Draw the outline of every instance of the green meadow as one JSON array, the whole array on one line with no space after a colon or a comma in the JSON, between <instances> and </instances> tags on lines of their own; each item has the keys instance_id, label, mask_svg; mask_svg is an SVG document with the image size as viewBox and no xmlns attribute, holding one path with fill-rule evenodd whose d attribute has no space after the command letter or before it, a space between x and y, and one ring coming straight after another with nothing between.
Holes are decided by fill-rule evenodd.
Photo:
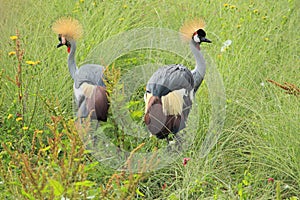
<instances>
[{"instance_id":1,"label":"green meadow","mask_svg":"<svg viewBox=\"0 0 300 200\"><path fill-rule=\"evenodd\" d=\"M24 0L20 1L0 0L0 143L0 199L168 199L172 200L191 199L279 199L300 200L300 48L300 28L299 24L300 4L299 0L259 1L218 0L214 1L178 0L127 0L121 1L101 0L44 1ZM143 152L154 152L166 146L166 142L153 138L140 138L134 134L126 135L127 131L120 124L117 114L111 111L108 122L100 124L101 134L105 134L114 145L131 152L130 156L120 163L124 166L125 171L110 168L103 159L96 159L90 150L86 148L82 135L86 134L87 128L78 125L74 115L73 84L67 65L67 52L65 47L57 48L58 38L51 28L55 21L64 15L77 19L83 26L84 34L77 42L76 60L78 67L92 58L100 60L102 55L92 54L93 50L105 41L118 38L117 43L125 45L129 42L125 38L113 36L133 30L148 27L178 31L184 22L198 18L205 18L207 38L214 41L210 44L203 44L201 48L211 60L206 67L216 67L225 90L224 99L224 126L215 133L216 139L205 155L201 153L205 140L210 133L210 122L214 120L211 83L206 78L196 95L193 109L197 115L189 118L188 126L184 134L187 139L191 133L196 137L193 143L178 157L162 168L155 168L157 163L141 163L141 171L130 171L131 156ZM132 73L135 77L135 67L147 63L160 63L165 64L182 63L192 69L195 65L169 51L145 49L130 52L119 57L107 66L111 97L116 96L115 102L125 103L119 108L121 112L128 111L131 122L143 127L144 102L143 97L146 80L137 86L128 100L122 96L125 92L113 95L114 88L126 89L118 80L125 74ZM115 52L114 43L107 42L102 52L107 56ZM224 48L224 42L229 40L233 42ZM187 163L183 165L183 158L190 158ZM165 34L166 42L169 35ZM164 159L169 159L167 153Z\"/></svg>"}]
</instances>

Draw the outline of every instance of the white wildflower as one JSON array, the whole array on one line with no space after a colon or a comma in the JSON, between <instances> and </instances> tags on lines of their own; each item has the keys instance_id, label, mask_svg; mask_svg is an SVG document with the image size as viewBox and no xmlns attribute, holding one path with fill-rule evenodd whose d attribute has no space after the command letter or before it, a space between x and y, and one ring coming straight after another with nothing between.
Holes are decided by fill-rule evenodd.
<instances>
[{"instance_id":1,"label":"white wildflower","mask_svg":"<svg viewBox=\"0 0 300 200\"><path fill-rule=\"evenodd\" d=\"M221 52L225 52L232 43L232 41L230 40L226 40L223 44L223 46L221 48Z\"/></svg>"}]
</instances>

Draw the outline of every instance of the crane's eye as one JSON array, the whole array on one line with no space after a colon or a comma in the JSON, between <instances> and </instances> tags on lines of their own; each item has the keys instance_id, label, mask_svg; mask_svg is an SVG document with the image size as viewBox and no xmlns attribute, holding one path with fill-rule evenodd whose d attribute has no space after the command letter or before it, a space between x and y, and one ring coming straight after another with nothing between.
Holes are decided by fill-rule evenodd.
<instances>
[{"instance_id":1,"label":"crane's eye","mask_svg":"<svg viewBox=\"0 0 300 200\"><path fill-rule=\"evenodd\" d=\"M61 42L62 41L61 36L61 34L58 35L58 40Z\"/></svg>"}]
</instances>

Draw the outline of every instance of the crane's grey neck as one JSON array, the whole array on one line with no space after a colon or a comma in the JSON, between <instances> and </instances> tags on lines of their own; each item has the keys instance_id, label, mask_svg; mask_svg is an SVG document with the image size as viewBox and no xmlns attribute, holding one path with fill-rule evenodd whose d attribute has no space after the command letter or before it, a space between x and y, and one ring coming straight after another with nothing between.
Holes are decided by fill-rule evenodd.
<instances>
[{"instance_id":1,"label":"crane's grey neck","mask_svg":"<svg viewBox=\"0 0 300 200\"><path fill-rule=\"evenodd\" d=\"M70 41L69 41L71 45L70 54L69 52L68 61L68 65L69 71L71 75L71 76L73 80L75 76L75 72L76 72L78 68L77 69L75 58L76 46L76 42L72 40Z\"/></svg>"},{"instance_id":2,"label":"crane's grey neck","mask_svg":"<svg viewBox=\"0 0 300 200\"><path fill-rule=\"evenodd\" d=\"M195 41L191 40L190 45L190 47L196 61L196 67L191 71L193 75L194 79L194 88L195 92L197 91L201 84L204 78L206 71L206 66L204 58L200 51L199 46Z\"/></svg>"}]
</instances>

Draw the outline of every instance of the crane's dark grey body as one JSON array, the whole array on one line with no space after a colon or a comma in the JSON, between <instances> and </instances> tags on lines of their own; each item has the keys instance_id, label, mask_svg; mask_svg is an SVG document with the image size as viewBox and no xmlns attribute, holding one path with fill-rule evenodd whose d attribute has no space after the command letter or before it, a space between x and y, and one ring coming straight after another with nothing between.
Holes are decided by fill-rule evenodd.
<instances>
[{"instance_id":1,"label":"crane's dark grey body","mask_svg":"<svg viewBox=\"0 0 300 200\"><path fill-rule=\"evenodd\" d=\"M147 126L150 132L160 139L167 138L169 132L175 134L179 131L185 128L187 119L192 105L192 99L194 95L194 79L193 75L189 69L184 66L180 64L173 64L171 65L165 66L158 69L151 77L148 82L146 86L146 90L147 94L150 94L161 99L161 98L166 96L170 93L176 91L182 90L183 94L182 99L183 97L182 113L176 115L168 115L164 117L161 117L162 114L157 115L157 112L153 106L152 111L156 113L152 113L153 118L157 119L158 123L155 123L152 118L152 124ZM160 126L165 123L164 127ZM159 102L159 104L163 104L163 102Z\"/></svg>"},{"instance_id":2,"label":"crane's dark grey body","mask_svg":"<svg viewBox=\"0 0 300 200\"><path fill-rule=\"evenodd\" d=\"M88 108L87 103L87 94L84 94L84 87L88 86L83 84L85 83L91 85L105 87L105 85L103 79L103 74L105 69L103 66L94 64L86 64L77 69L76 70L74 77L74 90L75 102L78 108L77 115L77 116L81 118L85 118L89 116L91 109ZM92 114L92 119L96 119L95 112L93 116ZM95 104L95 100L92 100L91 104ZM90 94L94 97L91 99L95 99L94 94ZM95 88L94 88L92 93L95 93Z\"/></svg>"},{"instance_id":3,"label":"crane's dark grey body","mask_svg":"<svg viewBox=\"0 0 300 200\"><path fill-rule=\"evenodd\" d=\"M200 42L191 39L190 46L196 61L196 66L192 71L180 64L173 64L159 68L150 78L146 86L146 92L145 96L146 110L144 120L150 132L157 137L161 139L168 138L168 134L171 133L175 134L184 128L191 108L194 95L202 83L206 69L205 61L200 51ZM180 113L175 113L169 114L165 110L168 108L174 109L172 106L182 106L182 109ZM164 98L171 98L167 101L167 104L173 103L178 105L164 105ZM206 39L204 34L201 39L206 42L211 42ZM175 93L173 97L168 94ZM177 98L183 98L178 101ZM146 97L150 94L149 98ZM178 102L183 102L179 104Z\"/></svg>"}]
</instances>

